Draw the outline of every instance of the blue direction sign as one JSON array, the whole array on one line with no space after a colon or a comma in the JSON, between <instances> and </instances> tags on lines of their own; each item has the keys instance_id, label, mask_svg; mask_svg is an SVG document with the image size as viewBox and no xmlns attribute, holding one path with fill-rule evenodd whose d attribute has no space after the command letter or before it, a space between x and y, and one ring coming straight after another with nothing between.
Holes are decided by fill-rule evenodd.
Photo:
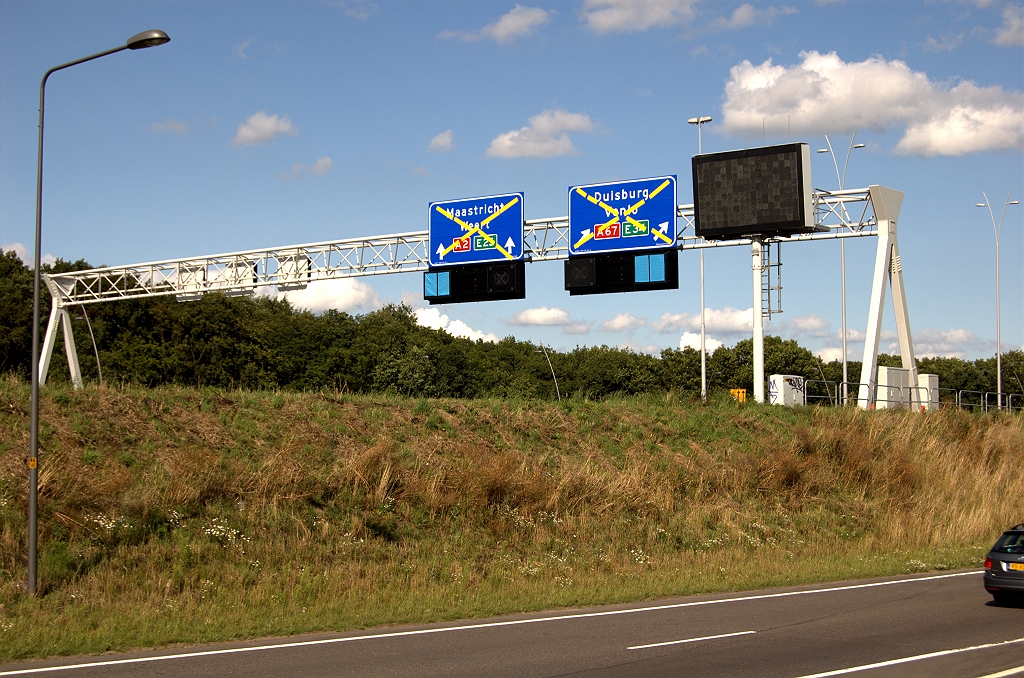
<instances>
[{"instance_id":1,"label":"blue direction sign","mask_svg":"<svg viewBox=\"0 0 1024 678\"><path fill-rule=\"evenodd\" d=\"M631 250L674 247L676 239L676 176L661 177L569 187L569 252L571 256Z\"/></svg>"},{"instance_id":2,"label":"blue direction sign","mask_svg":"<svg viewBox=\"0 0 1024 678\"><path fill-rule=\"evenodd\" d=\"M524 223L524 193L513 193L502 195L429 203L429 243L431 267L518 260L523 257Z\"/></svg>"}]
</instances>

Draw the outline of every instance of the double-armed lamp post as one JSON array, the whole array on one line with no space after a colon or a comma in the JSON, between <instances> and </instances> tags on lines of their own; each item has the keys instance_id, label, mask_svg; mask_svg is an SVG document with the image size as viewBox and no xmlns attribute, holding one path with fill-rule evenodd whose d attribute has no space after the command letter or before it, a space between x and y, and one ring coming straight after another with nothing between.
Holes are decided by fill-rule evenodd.
<instances>
[{"instance_id":1,"label":"double-armed lamp post","mask_svg":"<svg viewBox=\"0 0 1024 678\"><path fill-rule=\"evenodd\" d=\"M847 315L845 251L845 239L840 239L841 247L841 281L842 329L842 348L843 390L842 402L845 406L847 401L848 371L847 340ZM852 134L841 176L839 171L837 159L829 139L825 134L827 149L818 149L817 153L829 153L833 159L840 191L844 190L845 180L849 159L853 149L865 148L865 143L855 144L856 131Z\"/></svg>"},{"instance_id":2,"label":"double-armed lamp post","mask_svg":"<svg viewBox=\"0 0 1024 678\"><path fill-rule=\"evenodd\" d=\"M1000 219L997 226L992 208L986 193L982 192L985 199L985 203L976 203L976 207L988 209L992 223L995 239L996 316L997 366L997 391L998 409L1002 409L1002 380L1001 357L1001 336L1000 267L999 246L1003 219L1007 206L1019 204L1017 200L1010 200L1013 191L1009 192L1002 208Z\"/></svg>"},{"instance_id":3,"label":"double-armed lamp post","mask_svg":"<svg viewBox=\"0 0 1024 678\"><path fill-rule=\"evenodd\" d=\"M40 380L39 365L39 342L41 262L43 147L45 86L50 75L54 72L124 50L136 50L161 45L171 41L166 33L158 30L148 30L131 37L123 45L51 68L43 76L40 87L38 139L34 268L33 311L31 366L30 445L28 462L29 476L28 519L28 562L27 591L30 596L36 594L37 574L37 535L38 461L39 395Z\"/></svg>"}]
</instances>

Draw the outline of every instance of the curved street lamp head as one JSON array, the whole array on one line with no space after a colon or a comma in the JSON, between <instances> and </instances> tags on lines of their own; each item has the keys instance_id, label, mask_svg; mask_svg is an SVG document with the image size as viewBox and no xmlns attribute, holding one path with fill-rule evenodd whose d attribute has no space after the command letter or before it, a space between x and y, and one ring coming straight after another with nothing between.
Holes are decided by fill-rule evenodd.
<instances>
[{"instance_id":1,"label":"curved street lamp head","mask_svg":"<svg viewBox=\"0 0 1024 678\"><path fill-rule=\"evenodd\" d=\"M158 30L149 30L137 34L133 36L126 41L127 48L134 50L152 47L162 45L170 41L169 37L165 32Z\"/></svg>"},{"instance_id":2,"label":"curved street lamp head","mask_svg":"<svg viewBox=\"0 0 1024 678\"><path fill-rule=\"evenodd\" d=\"M1015 205L1019 204L1019 201L1014 200L1007 203L1007 205Z\"/></svg>"},{"instance_id":3,"label":"curved street lamp head","mask_svg":"<svg viewBox=\"0 0 1024 678\"><path fill-rule=\"evenodd\" d=\"M865 147L865 144L861 143L860 143L852 146L852 148L856 149Z\"/></svg>"},{"instance_id":4,"label":"curved street lamp head","mask_svg":"<svg viewBox=\"0 0 1024 678\"><path fill-rule=\"evenodd\" d=\"M975 206L978 207L983 208L987 207L987 204L985 203L976 203Z\"/></svg>"},{"instance_id":5,"label":"curved street lamp head","mask_svg":"<svg viewBox=\"0 0 1024 678\"><path fill-rule=\"evenodd\" d=\"M817 150L817 153L828 153L830 149L824 148Z\"/></svg>"}]
</instances>

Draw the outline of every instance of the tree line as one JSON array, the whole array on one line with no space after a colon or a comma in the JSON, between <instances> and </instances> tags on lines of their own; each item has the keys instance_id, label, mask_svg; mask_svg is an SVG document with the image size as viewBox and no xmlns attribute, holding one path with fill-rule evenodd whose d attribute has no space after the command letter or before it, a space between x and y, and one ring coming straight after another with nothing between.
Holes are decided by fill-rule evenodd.
<instances>
[{"instance_id":1,"label":"tree line","mask_svg":"<svg viewBox=\"0 0 1024 678\"><path fill-rule=\"evenodd\" d=\"M181 303L170 297L128 300L73 309L74 336L85 380L100 378L89 330L90 324L105 383L168 384L256 389L332 390L359 393L395 392L416 397L504 397L555 398L551 369L538 345L508 337L496 343L469 340L418 325L409 306L391 305L360 316L334 310L317 315L270 297L230 297L212 292L193 302ZM665 349L658 357L606 346L548 352L562 394L596 398L612 395L671 391L700 393L700 353L693 349ZM11 251L0 255L0 372L27 379L30 371L32 271ZM765 337L765 373L794 374L810 380L841 382L842 368L840 361L825 362L793 340ZM995 357L971 361L954 358L919 358L919 371L939 375L941 387L985 392L996 390ZM753 387L752 343L750 339L716 349L707 359L708 388L713 391ZM1004 392L1024 392L1024 352L1012 351L1003 356ZM61 338L55 348L48 379L57 382L69 380ZM48 274L92 268L86 261L59 261L43 267ZM44 288L40 333L44 332L51 299ZM879 364L900 366L899 356L881 355ZM860 362L849 362L851 381L859 379ZM822 385L811 385L810 393L826 394Z\"/></svg>"}]
</instances>

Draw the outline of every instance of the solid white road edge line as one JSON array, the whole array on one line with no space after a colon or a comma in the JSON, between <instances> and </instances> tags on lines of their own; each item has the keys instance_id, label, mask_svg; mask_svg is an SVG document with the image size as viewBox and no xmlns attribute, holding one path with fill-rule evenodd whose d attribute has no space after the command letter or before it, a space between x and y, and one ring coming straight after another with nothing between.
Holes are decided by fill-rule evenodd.
<instances>
[{"instance_id":1,"label":"solid white road edge line","mask_svg":"<svg viewBox=\"0 0 1024 678\"><path fill-rule=\"evenodd\" d=\"M681 644L691 643L708 640L753 634L758 632L752 630L748 631L738 632L723 634L679 640L627 647L626 650L635 650Z\"/></svg>"},{"instance_id":2,"label":"solid white road edge line","mask_svg":"<svg viewBox=\"0 0 1024 678\"><path fill-rule=\"evenodd\" d=\"M1003 678L1024 673L1024 666L1018 666L1020 667L1013 668L999 672L978 677L981 678Z\"/></svg>"},{"instance_id":3,"label":"solid white road edge line","mask_svg":"<svg viewBox=\"0 0 1024 678\"><path fill-rule=\"evenodd\" d=\"M983 570L972 571L843 586L747 596L614 610L515 620L374 634L233 648L228 649L199 651L175 654L15 670L0 672L0 676L19 675L59 671L101 666L106 666L259 651L350 642L364 640L420 635L567 620L619 615L739 602L854 590L928 581L980 574Z\"/></svg>"},{"instance_id":4,"label":"solid white road edge line","mask_svg":"<svg viewBox=\"0 0 1024 678\"><path fill-rule=\"evenodd\" d=\"M892 660L831 671L803 676L798 678L823 678L874 669L949 655L995 647L1011 644L1024 642L1024 638L1017 639L935 652ZM1008 674L994 674L998 676Z\"/></svg>"}]
</instances>

